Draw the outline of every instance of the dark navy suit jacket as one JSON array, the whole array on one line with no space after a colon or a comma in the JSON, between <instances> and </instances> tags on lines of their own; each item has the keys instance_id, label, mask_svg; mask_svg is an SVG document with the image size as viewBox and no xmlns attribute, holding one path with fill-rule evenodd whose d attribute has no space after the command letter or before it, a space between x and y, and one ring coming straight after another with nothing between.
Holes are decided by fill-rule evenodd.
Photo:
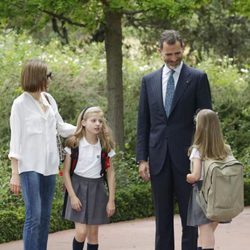
<instances>
[{"instance_id":1,"label":"dark navy suit jacket","mask_svg":"<svg viewBox=\"0 0 250 250\"><path fill-rule=\"evenodd\" d=\"M190 67L183 63L183 64L175 91L172 105L169 117L167 117L163 106L162 89L162 68L143 77L142 82L139 106L137 136L137 145L136 154L137 162L141 160L149 160L150 174L155 175L159 173L165 163L167 152L176 167L180 173L185 174L189 172L189 160L187 155L188 149L192 142L192 138L195 127L193 119L197 109L207 108L211 108L211 97L209 84L206 73Z\"/></svg>"}]
</instances>

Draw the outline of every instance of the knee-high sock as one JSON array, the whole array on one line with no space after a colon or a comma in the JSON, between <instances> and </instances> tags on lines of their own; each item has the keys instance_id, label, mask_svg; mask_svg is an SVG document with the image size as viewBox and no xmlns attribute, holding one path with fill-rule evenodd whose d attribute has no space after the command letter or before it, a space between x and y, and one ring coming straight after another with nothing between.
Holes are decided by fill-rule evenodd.
<instances>
[{"instance_id":1,"label":"knee-high sock","mask_svg":"<svg viewBox=\"0 0 250 250\"><path fill-rule=\"evenodd\" d=\"M87 250L98 250L98 244L89 244L88 242L87 246Z\"/></svg>"},{"instance_id":2,"label":"knee-high sock","mask_svg":"<svg viewBox=\"0 0 250 250\"><path fill-rule=\"evenodd\" d=\"M84 245L84 241L82 242L78 242L74 237L72 246L73 248L71 249L76 250L83 250Z\"/></svg>"}]
</instances>

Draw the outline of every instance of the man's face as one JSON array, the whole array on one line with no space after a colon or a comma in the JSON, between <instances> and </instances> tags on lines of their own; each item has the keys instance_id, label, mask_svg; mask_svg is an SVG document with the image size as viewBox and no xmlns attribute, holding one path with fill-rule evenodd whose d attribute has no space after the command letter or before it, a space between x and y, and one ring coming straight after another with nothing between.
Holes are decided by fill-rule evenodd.
<instances>
[{"instance_id":1,"label":"man's face","mask_svg":"<svg viewBox=\"0 0 250 250\"><path fill-rule=\"evenodd\" d=\"M170 69L174 69L175 68L181 63L183 55L183 48L180 43L180 42L177 41L175 44L169 44L165 42L163 44L163 48L159 50L162 58L166 64Z\"/></svg>"}]
</instances>

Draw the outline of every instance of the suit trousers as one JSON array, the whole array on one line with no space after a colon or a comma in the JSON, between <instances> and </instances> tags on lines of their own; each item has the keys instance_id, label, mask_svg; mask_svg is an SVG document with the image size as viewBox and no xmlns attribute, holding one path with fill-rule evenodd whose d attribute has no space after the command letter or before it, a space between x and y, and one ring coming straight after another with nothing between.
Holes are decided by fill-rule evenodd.
<instances>
[{"instance_id":1,"label":"suit trousers","mask_svg":"<svg viewBox=\"0 0 250 250\"><path fill-rule=\"evenodd\" d=\"M174 226L173 222L174 216L174 206L176 200L178 204L182 227L182 250L197 250L197 239L198 235L196 227L187 226L187 214L188 204L192 186L186 182L186 173L180 173L174 165L168 153L164 166L158 175L151 175L151 181L153 196L155 210L156 222L155 250L175 250L174 241Z\"/></svg>"}]
</instances>

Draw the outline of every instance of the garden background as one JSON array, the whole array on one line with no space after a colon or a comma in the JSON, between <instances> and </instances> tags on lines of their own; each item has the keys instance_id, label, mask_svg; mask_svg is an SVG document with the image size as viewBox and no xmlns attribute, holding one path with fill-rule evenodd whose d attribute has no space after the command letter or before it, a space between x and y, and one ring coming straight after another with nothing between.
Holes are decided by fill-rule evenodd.
<instances>
[{"instance_id":1,"label":"garden background","mask_svg":"<svg viewBox=\"0 0 250 250\"><path fill-rule=\"evenodd\" d=\"M184 61L191 65L205 71L208 75L211 86L214 110L218 112L226 139L231 146L236 157L244 164L245 192L245 205L250 205L250 79L250 48L250 7L247 0L180 1L160 0L141 1L105 0L67 0L42 0L14 1L2 0L0 4L0 172L0 243L21 238L24 215L24 207L21 197L12 196L9 191L10 163L7 156L10 136L9 119L11 105L14 99L22 92L20 86L20 75L22 63L31 58L37 57L45 60L54 74L49 90L57 101L61 115L68 122L74 124L80 111L87 105L99 105L104 109L114 133L117 144L117 155L114 161L117 180L117 212L112 221L118 221L145 217L153 215L150 185L139 178L135 158L136 123L140 84L142 76L160 67L162 62L157 51L158 35L165 29L178 29L183 36L186 45ZM54 198L51 222L51 232L72 227L72 224L62 220L61 215L63 196L62 176L58 176L56 193Z\"/></svg>"}]
</instances>

